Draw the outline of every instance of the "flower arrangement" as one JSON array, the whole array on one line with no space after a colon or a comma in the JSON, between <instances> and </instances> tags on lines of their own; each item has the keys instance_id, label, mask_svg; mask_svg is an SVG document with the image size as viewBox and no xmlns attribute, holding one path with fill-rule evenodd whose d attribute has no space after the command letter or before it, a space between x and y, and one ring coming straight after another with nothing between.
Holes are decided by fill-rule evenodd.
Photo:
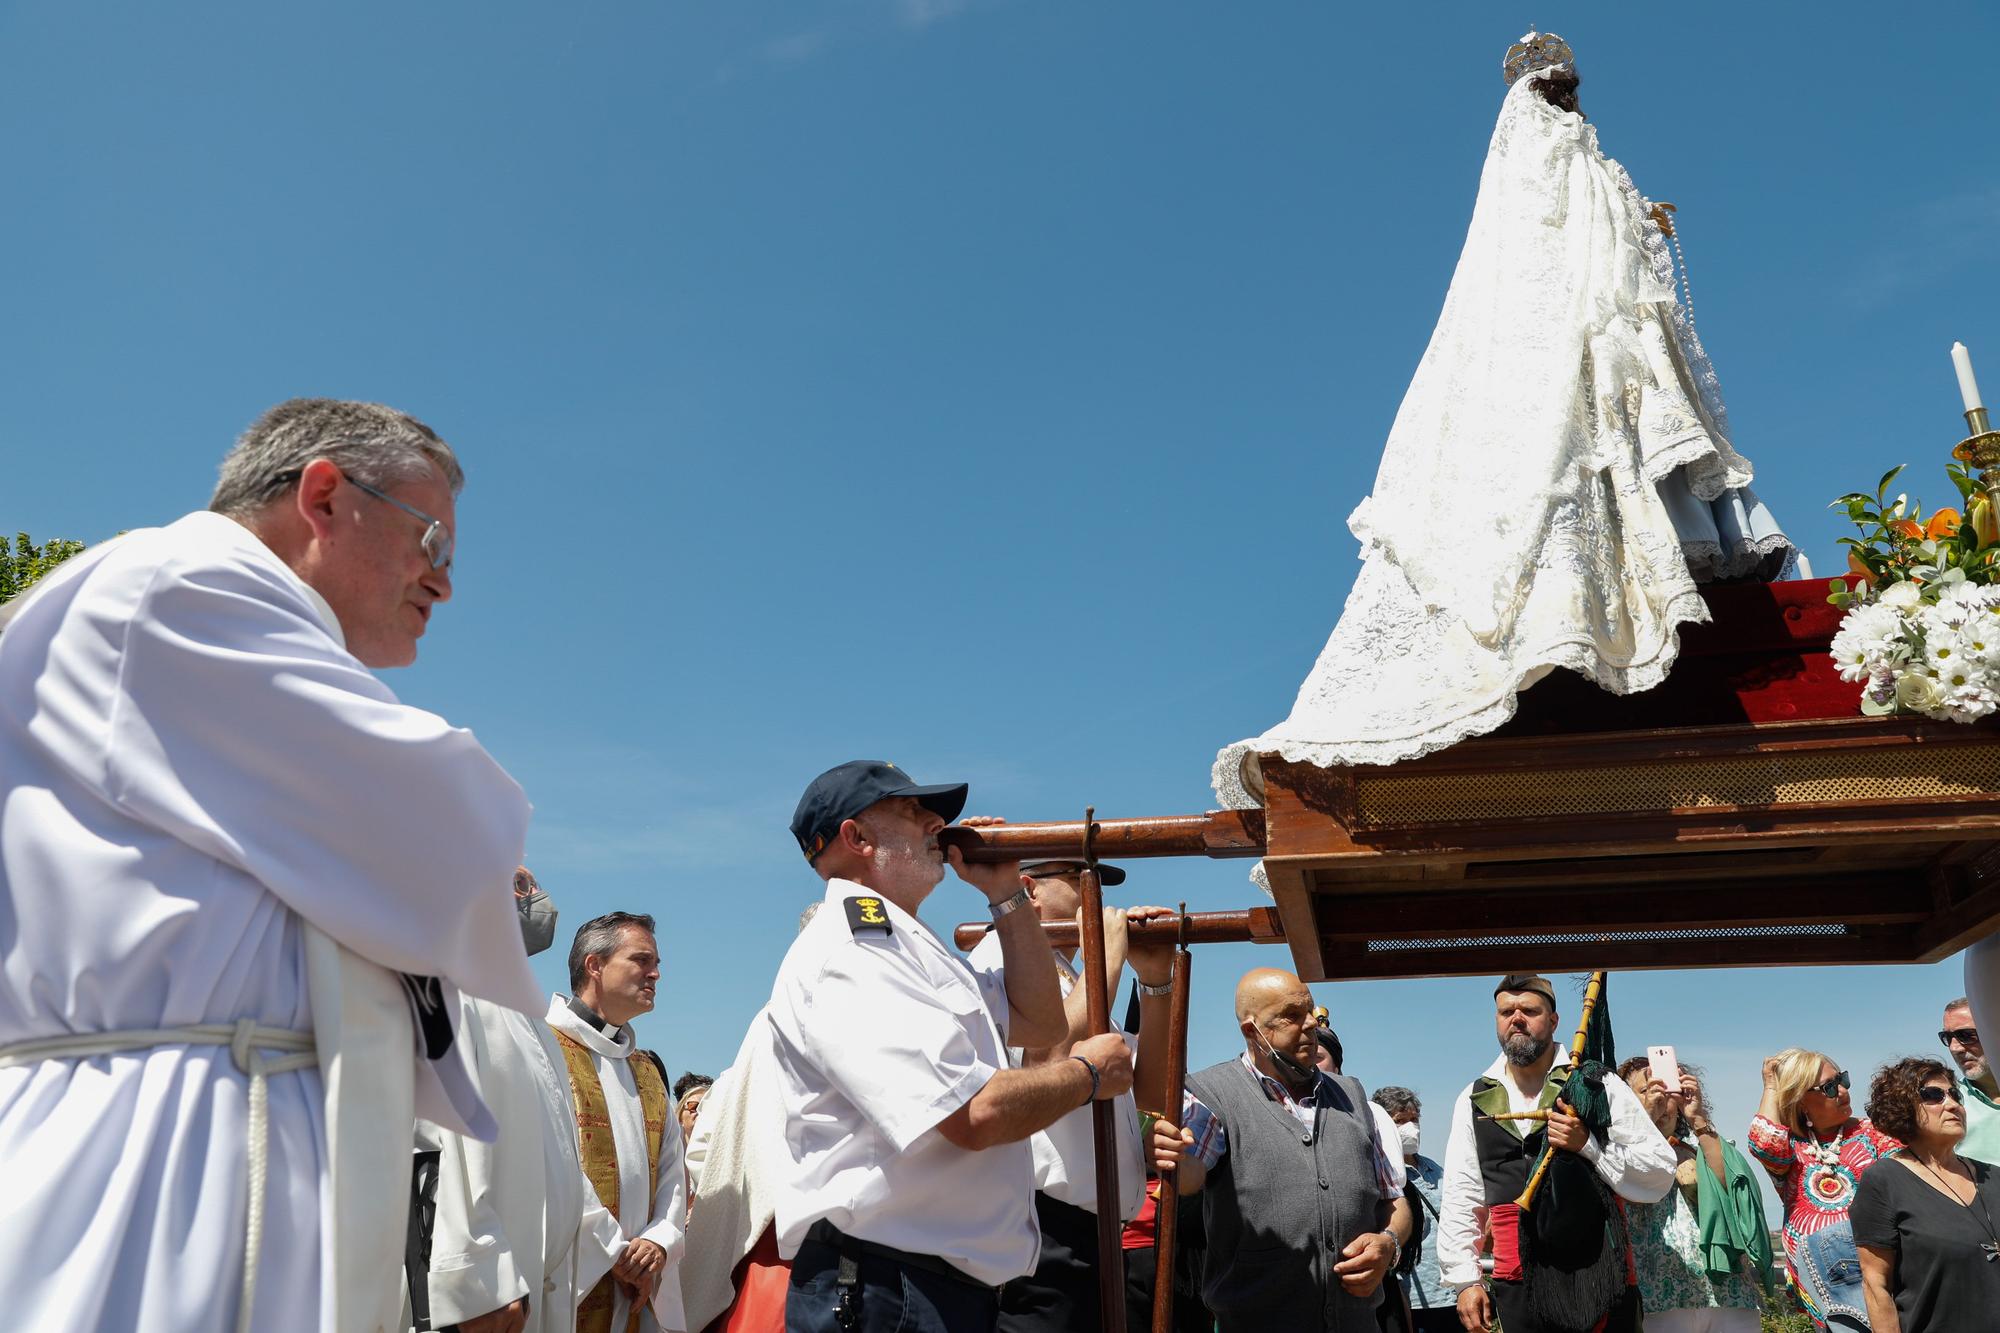
<instances>
[{"instance_id":1,"label":"flower arrangement","mask_svg":"<svg viewBox=\"0 0 2000 1333\"><path fill-rule=\"evenodd\" d=\"M1953 463L1948 469L1964 509L1943 508L1928 516L1903 493L1890 500L1886 491L1903 469L1900 465L1883 476L1874 495L1850 493L1833 502L1859 528L1860 536L1846 539L1850 577L1832 581L1829 601L1847 612L1830 648L1843 680L1868 682L1861 704L1864 714L1913 713L1942 720L1972 722L2000 711L2000 517L1968 467Z\"/></svg>"}]
</instances>

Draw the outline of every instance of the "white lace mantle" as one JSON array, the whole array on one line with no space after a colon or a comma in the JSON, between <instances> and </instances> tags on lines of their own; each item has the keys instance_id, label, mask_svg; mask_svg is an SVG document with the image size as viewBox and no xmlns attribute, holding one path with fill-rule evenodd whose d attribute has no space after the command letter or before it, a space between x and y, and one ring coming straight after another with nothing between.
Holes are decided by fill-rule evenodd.
<instances>
[{"instance_id":1,"label":"white lace mantle","mask_svg":"<svg viewBox=\"0 0 2000 1333\"><path fill-rule=\"evenodd\" d=\"M1624 169L1601 153L1591 125L1544 102L1525 77L1510 89L1494 131L1469 232L1441 316L1388 437L1373 493L1349 517L1364 562L1340 619L1284 723L1221 751L1211 776L1225 807L1260 805L1259 751L1322 766L1380 765L1406 760L1493 730L1514 716L1516 694L1559 666L1620 694L1646 690L1663 680L1678 653L1678 624L1709 619L1660 488L1680 485L1705 502L1751 482L1753 468L1731 445L1714 369L1674 301L1672 264L1663 239Z\"/></svg>"}]
</instances>

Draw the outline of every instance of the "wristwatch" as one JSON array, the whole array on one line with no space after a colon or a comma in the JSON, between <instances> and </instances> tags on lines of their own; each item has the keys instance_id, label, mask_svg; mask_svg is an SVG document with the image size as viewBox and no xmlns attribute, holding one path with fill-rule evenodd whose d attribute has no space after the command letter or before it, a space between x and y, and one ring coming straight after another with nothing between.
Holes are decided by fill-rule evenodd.
<instances>
[{"instance_id":1,"label":"wristwatch","mask_svg":"<svg viewBox=\"0 0 2000 1333\"><path fill-rule=\"evenodd\" d=\"M1025 887L1020 889L1010 897L990 904L990 910L993 920L997 922L1030 903L1031 899L1029 891Z\"/></svg>"}]
</instances>

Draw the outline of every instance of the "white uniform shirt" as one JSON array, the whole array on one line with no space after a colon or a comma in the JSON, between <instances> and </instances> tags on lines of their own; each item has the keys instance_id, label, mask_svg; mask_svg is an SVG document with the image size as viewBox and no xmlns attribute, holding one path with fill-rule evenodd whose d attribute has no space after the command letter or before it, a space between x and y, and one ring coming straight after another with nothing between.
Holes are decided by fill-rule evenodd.
<instances>
[{"instance_id":1,"label":"white uniform shirt","mask_svg":"<svg viewBox=\"0 0 2000 1333\"><path fill-rule=\"evenodd\" d=\"M1063 1202L1097 1213L1093 1109L1085 1104L1031 1137L1037 1190ZM1121 1218L1128 1221L1136 1216L1145 1199L1145 1166L1138 1135L1138 1112L1130 1092L1115 1097ZM989 931L972 950L968 960L976 970L998 970L1002 956L1000 940ZM1079 982L1072 967L1058 956L1058 972L1065 1001ZM1019 1069L1023 1056L1022 1048L1009 1047L1009 1064ZM1136 1039L1127 1033L1128 1045L1136 1051Z\"/></svg>"},{"instance_id":2,"label":"white uniform shirt","mask_svg":"<svg viewBox=\"0 0 2000 1333\"><path fill-rule=\"evenodd\" d=\"M1476 1152L1470 1082L1455 1100L1445 1160L1436 1252L1442 1282L1454 1292L1479 1282L1478 1248L1486 1214L1484 1182ZM1612 1120L1605 1145L1591 1138L1580 1152L1616 1194L1635 1203L1655 1203L1672 1187L1677 1159L1671 1146L1652 1123L1640 1101L1622 1079L1606 1078ZM1503 1054L1484 1073L1506 1089L1512 1112L1534 1111L1543 1090L1543 1084L1524 1094L1506 1075L1507 1060ZM1567 1053L1558 1044L1553 1068L1568 1063Z\"/></svg>"},{"instance_id":3,"label":"white uniform shirt","mask_svg":"<svg viewBox=\"0 0 2000 1333\"><path fill-rule=\"evenodd\" d=\"M780 1089L791 1114L774 1208L780 1254L793 1259L813 1222L823 1218L848 1235L898 1249L941 1257L980 1282L996 1285L1033 1271L1041 1242L1033 1207L1033 1154L1025 1140L973 1152L954 1146L935 1128L1006 1066L1004 1037L995 1016L1008 1013L1001 975L975 971L916 918L857 884L835 879L827 882L826 906L799 935L781 965L767 1012L775 1037ZM890 929L851 929L844 899L872 898Z\"/></svg>"}]
</instances>

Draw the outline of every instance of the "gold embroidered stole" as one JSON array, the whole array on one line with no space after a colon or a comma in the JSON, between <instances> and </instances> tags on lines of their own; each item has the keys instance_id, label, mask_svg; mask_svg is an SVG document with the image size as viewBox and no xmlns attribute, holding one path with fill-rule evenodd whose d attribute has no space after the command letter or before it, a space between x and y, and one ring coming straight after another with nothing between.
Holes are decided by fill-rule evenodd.
<instances>
[{"instance_id":1,"label":"gold embroidered stole","mask_svg":"<svg viewBox=\"0 0 2000 1333\"><path fill-rule=\"evenodd\" d=\"M602 1203L616 1218L620 1212L620 1172L605 1094L597 1070L595 1053L564 1031L555 1030L567 1068L577 1120L580 1153L584 1172ZM626 1062L638 1089L648 1157L647 1179L656 1190L663 1135L667 1129L670 1102L664 1080L651 1059L636 1052ZM577 1333L609 1333L617 1291L614 1278L607 1273L578 1305ZM637 1333L642 1311L634 1307L625 1333Z\"/></svg>"}]
</instances>

